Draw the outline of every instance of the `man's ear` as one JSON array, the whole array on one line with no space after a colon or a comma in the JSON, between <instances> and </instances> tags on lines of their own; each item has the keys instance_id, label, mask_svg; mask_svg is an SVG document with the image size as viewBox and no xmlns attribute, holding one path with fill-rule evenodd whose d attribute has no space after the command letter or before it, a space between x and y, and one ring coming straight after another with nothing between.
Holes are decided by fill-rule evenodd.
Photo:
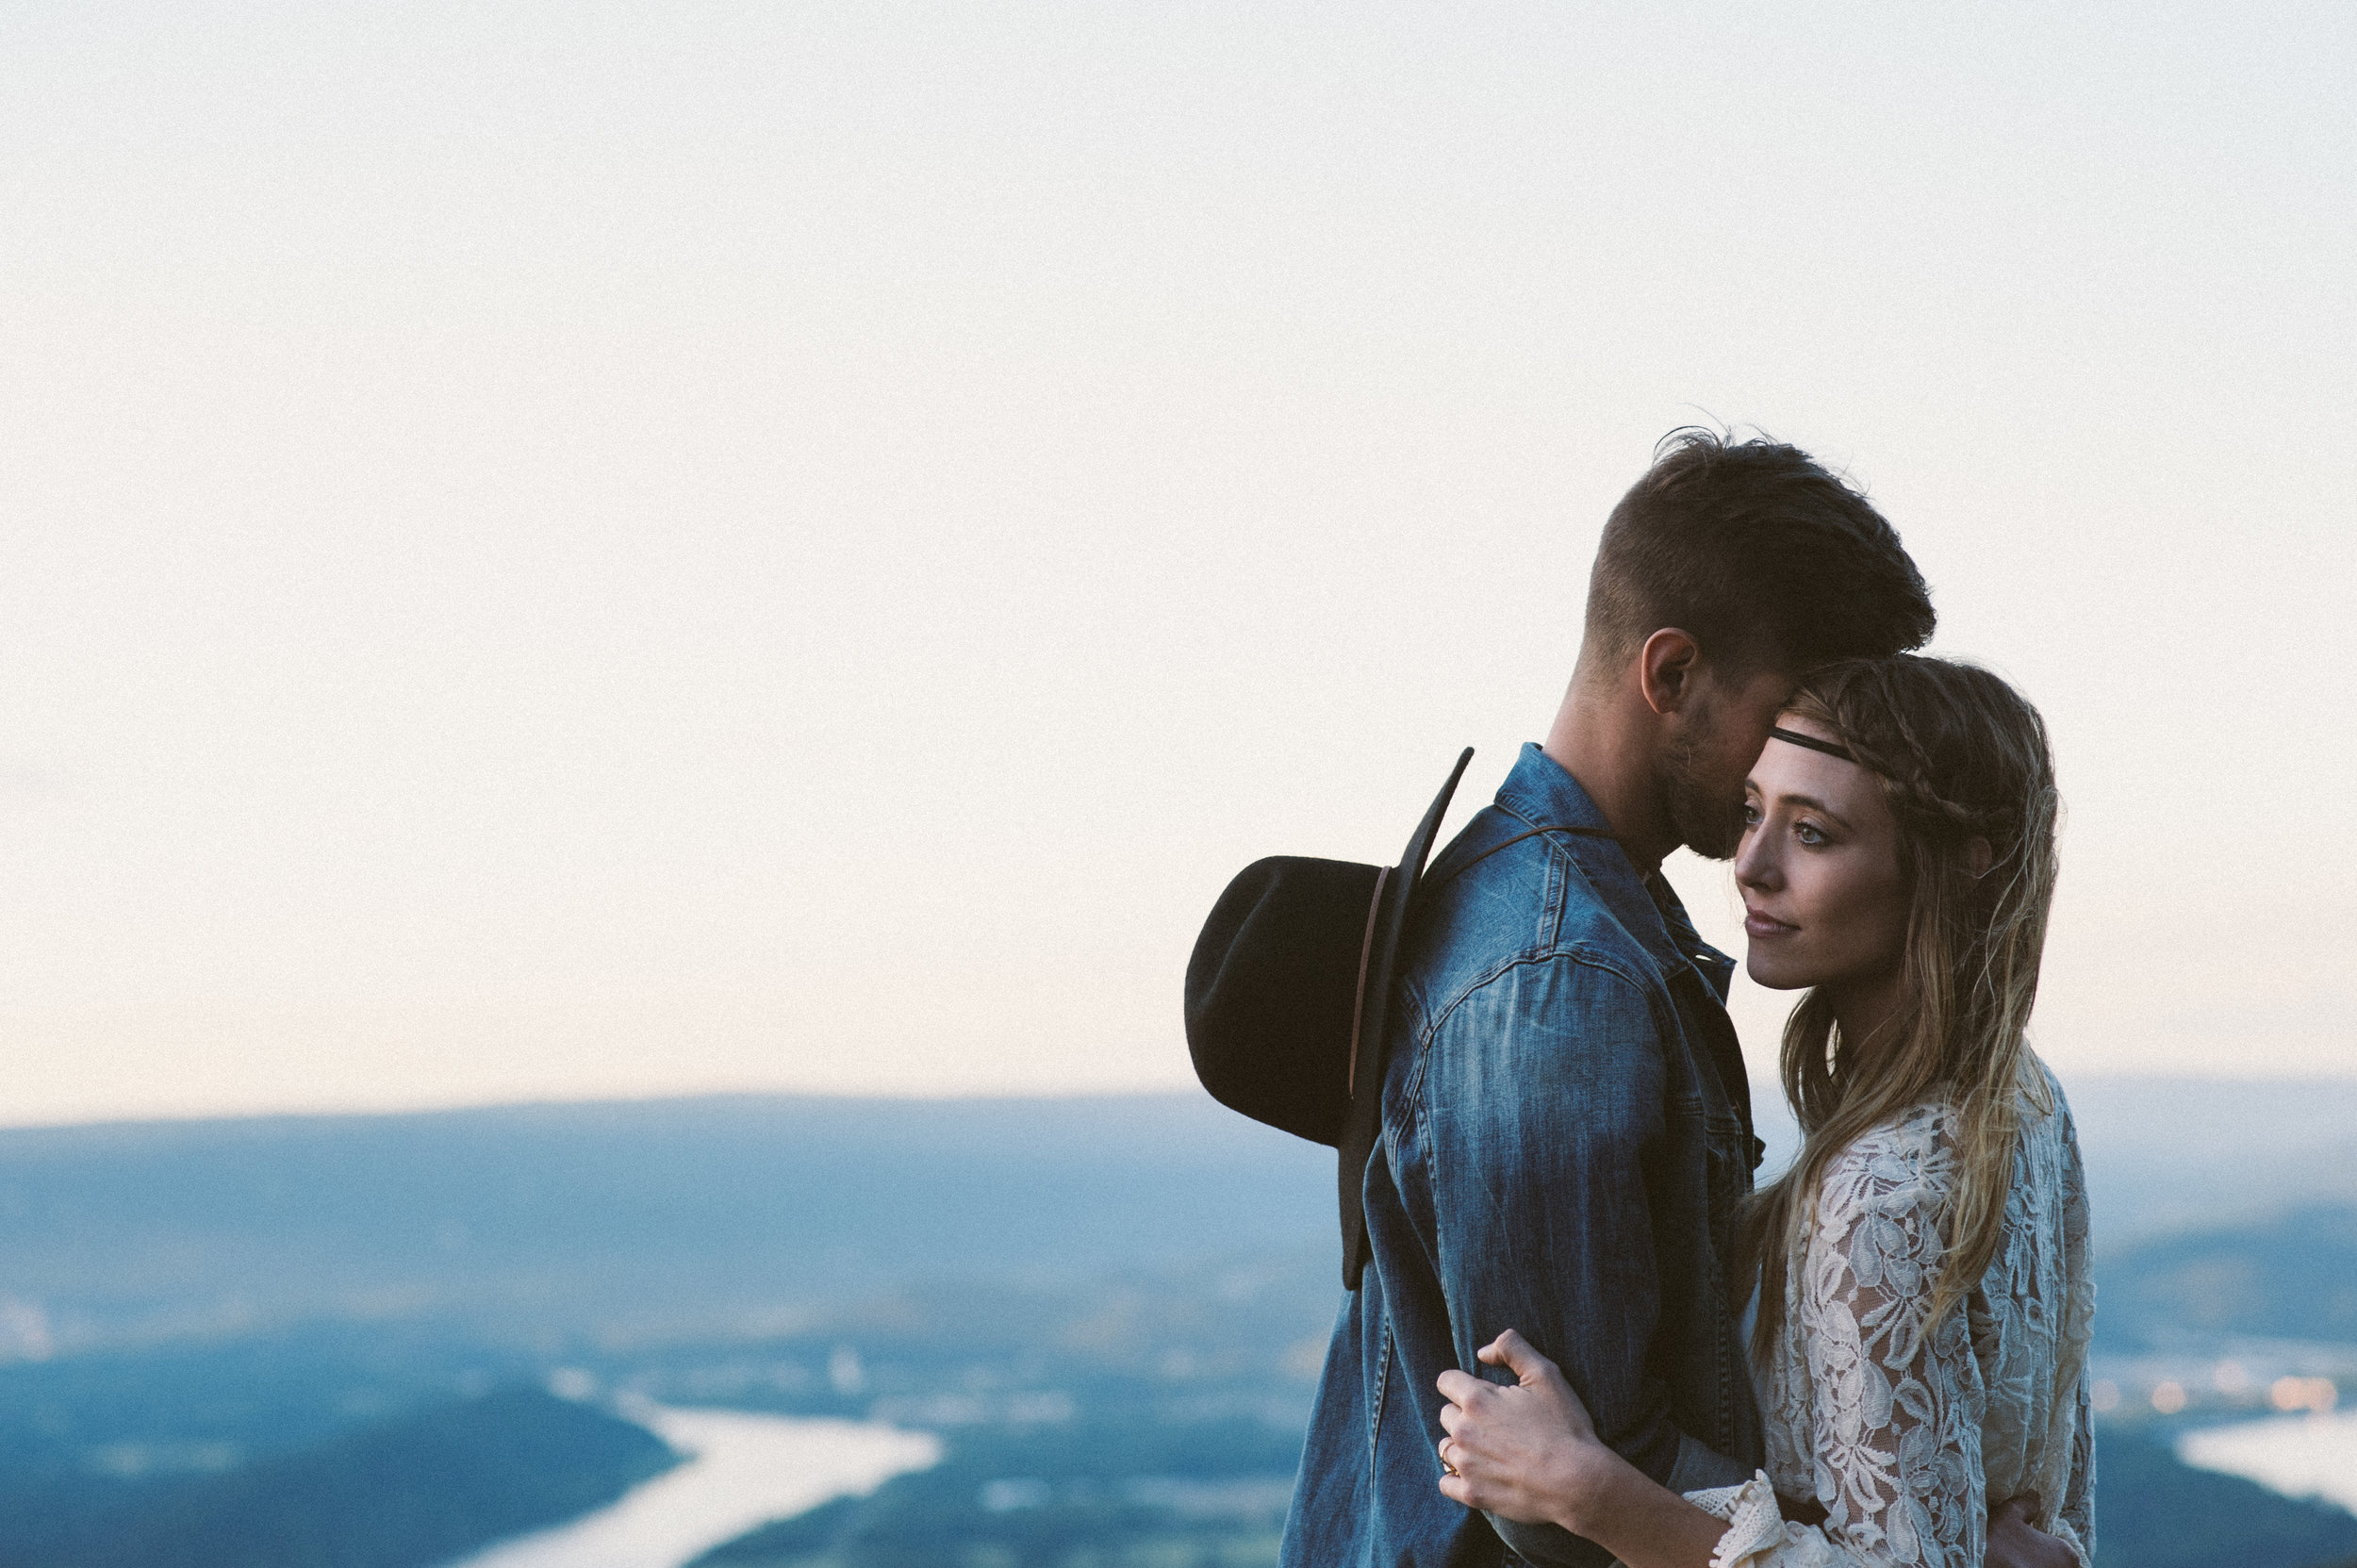
<instances>
[{"instance_id":1,"label":"man's ear","mask_svg":"<svg viewBox=\"0 0 2357 1568\"><path fill-rule=\"evenodd\" d=\"M1640 688L1649 706L1658 715L1679 712L1692 697L1701 656L1699 645L1690 635L1677 628L1664 628L1652 633L1640 649L1639 667Z\"/></svg>"},{"instance_id":2,"label":"man's ear","mask_svg":"<svg viewBox=\"0 0 2357 1568\"><path fill-rule=\"evenodd\" d=\"M1964 856L1967 870L1973 879L1978 880L1987 874L1993 860L1993 850L1989 840L1986 836L1976 835L1967 841L1964 847Z\"/></svg>"}]
</instances>

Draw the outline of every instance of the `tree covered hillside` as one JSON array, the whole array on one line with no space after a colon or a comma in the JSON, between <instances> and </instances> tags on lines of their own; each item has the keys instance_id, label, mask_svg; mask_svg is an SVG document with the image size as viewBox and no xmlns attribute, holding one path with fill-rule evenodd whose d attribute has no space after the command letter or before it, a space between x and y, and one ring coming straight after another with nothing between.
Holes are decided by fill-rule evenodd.
<instances>
[{"instance_id":1,"label":"tree covered hillside","mask_svg":"<svg viewBox=\"0 0 2357 1568\"><path fill-rule=\"evenodd\" d=\"M504 1537L558 1523L612 1500L677 1461L669 1447L642 1427L533 1388L511 1388L412 1412L214 1475L184 1476L83 1500L81 1509L50 1512L31 1540L19 1533L0 1550L4 1568L426 1568Z\"/></svg>"}]
</instances>

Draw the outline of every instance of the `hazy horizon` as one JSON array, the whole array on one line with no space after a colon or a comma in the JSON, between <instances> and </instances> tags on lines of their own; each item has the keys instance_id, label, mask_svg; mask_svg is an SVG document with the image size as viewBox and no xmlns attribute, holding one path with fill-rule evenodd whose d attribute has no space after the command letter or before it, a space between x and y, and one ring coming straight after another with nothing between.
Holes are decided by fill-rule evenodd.
<instances>
[{"instance_id":1,"label":"hazy horizon","mask_svg":"<svg viewBox=\"0 0 2357 1568\"><path fill-rule=\"evenodd\" d=\"M2350 1079L2357 970L2340 944L2350 855L2320 830L2357 755L2343 695L2356 684L2357 306L2343 274L2357 247L2357 12L2326 6L1918 14L1851 6L1781 16L1717 6L1331 10L1297 6L414 4L367 13L296 5L33 0L0 19L0 1123L751 1091L1088 1094L1186 1085L1178 982L1198 920L1234 870L1268 852L1390 861L1461 745L1477 746L1452 830L1544 729L1569 672L1594 530L1668 428L1716 420L1797 440L1869 486L1935 585L1941 652L1982 657L2020 682L2052 724L2069 816L2037 1038L2058 1071ZM1739 951L1722 872L1682 856L1671 868L1706 935ZM1755 1073L1770 1064L1782 1001L1743 984L1735 1009Z\"/></svg>"},{"instance_id":2,"label":"hazy horizon","mask_svg":"<svg viewBox=\"0 0 2357 1568\"><path fill-rule=\"evenodd\" d=\"M1246 1131L1261 1125L1216 1103L1198 1084L1140 1088L1078 1086L1060 1090L957 1089L949 1091L767 1088L671 1090L634 1095L554 1094L507 1099L422 1098L416 1102L222 1111L193 1108L150 1114L0 1119L0 1132L85 1131L185 1123L307 1121L639 1108L744 1100L815 1101L832 1104L987 1105L1065 1104L1077 1101L1149 1101L1199 1100ZM2261 1077L2248 1074L2102 1071L2072 1074L2064 1090L2166 1089L2214 1085L2223 1089L2291 1092L2308 1087L2341 1094L2357 1092L2357 1076ZM1751 1081L1755 1118L1789 1124L1790 1114L1772 1078L1755 1076Z\"/></svg>"}]
</instances>

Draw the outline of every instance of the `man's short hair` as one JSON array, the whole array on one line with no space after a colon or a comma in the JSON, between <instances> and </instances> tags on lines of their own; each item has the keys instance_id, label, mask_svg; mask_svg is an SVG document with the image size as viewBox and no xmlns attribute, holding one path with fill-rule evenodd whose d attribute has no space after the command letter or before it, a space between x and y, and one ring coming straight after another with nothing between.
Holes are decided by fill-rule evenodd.
<instances>
[{"instance_id":1,"label":"man's short hair","mask_svg":"<svg viewBox=\"0 0 2357 1568\"><path fill-rule=\"evenodd\" d=\"M1838 658L1885 656L1921 646L1936 626L1927 586L1890 525L1861 493L1796 447L1759 437L1737 442L1706 429L1686 428L1663 437L1652 466L1618 503L1606 525L1591 577L1585 649L1618 664L1657 630L1673 626L1690 633L1712 662L1737 669L1779 668L1797 673Z\"/></svg>"}]
</instances>

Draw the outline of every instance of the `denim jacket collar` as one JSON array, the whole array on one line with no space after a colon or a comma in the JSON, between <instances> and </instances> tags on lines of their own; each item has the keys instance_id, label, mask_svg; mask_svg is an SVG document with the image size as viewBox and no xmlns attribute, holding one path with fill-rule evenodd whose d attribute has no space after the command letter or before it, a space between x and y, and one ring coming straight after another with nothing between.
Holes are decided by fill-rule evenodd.
<instances>
[{"instance_id":1,"label":"denim jacket collar","mask_svg":"<svg viewBox=\"0 0 2357 1568\"><path fill-rule=\"evenodd\" d=\"M1657 870L1640 877L1623 847L1609 836L1609 823L1578 781L1536 743L1525 743L1495 799L1500 807L1536 827L1564 827L1582 831L1557 838L1574 859L1608 911L1657 964L1667 983L1691 966L1721 1002L1726 999L1734 961L1701 939L1674 892Z\"/></svg>"}]
</instances>

